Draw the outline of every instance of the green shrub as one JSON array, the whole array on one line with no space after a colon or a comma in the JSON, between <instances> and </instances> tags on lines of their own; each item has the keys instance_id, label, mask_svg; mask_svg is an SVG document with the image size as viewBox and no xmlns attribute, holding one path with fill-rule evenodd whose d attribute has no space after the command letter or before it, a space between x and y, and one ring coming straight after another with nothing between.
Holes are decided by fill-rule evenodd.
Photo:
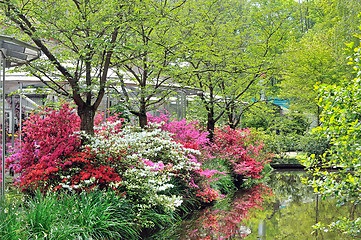
<instances>
[{"instance_id":1,"label":"green shrub","mask_svg":"<svg viewBox=\"0 0 361 240\"><path fill-rule=\"evenodd\" d=\"M264 133L263 136L265 146L268 152L272 153L277 154L279 158L284 158L286 152L296 151L300 151L299 144L300 140L303 136L293 133L294 134L289 134L281 133L277 134L276 132L271 132L269 133Z\"/></svg>"},{"instance_id":2,"label":"green shrub","mask_svg":"<svg viewBox=\"0 0 361 240\"><path fill-rule=\"evenodd\" d=\"M319 137L309 134L302 137L299 144L299 149L303 152L308 154L306 155L310 155L314 154L317 159L325 153L331 146L330 142L324 137Z\"/></svg>"}]
</instances>

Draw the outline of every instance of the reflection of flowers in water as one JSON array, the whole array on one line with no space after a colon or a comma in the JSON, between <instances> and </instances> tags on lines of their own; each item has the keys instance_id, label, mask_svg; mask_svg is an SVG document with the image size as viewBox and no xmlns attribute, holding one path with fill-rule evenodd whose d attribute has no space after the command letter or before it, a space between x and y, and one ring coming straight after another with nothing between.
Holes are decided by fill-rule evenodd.
<instances>
[{"instance_id":1,"label":"reflection of flowers in water","mask_svg":"<svg viewBox=\"0 0 361 240\"><path fill-rule=\"evenodd\" d=\"M214 239L228 239L234 237L245 237L251 233L250 229L241 224L248 219L249 215L251 209L260 208L264 197L272 194L271 189L262 184L259 184L252 188L235 196L235 198L229 208L230 209L224 210L218 209L214 210L206 209L193 225L189 227L187 239L207 240Z\"/></svg>"}]
</instances>

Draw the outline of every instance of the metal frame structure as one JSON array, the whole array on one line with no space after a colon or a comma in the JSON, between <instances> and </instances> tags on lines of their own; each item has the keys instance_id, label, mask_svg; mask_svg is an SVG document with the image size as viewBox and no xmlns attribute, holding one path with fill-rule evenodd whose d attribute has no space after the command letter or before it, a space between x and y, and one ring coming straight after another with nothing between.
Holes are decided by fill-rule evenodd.
<instances>
[{"instance_id":1,"label":"metal frame structure","mask_svg":"<svg viewBox=\"0 0 361 240\"><path fill-rule=\"evenodd\" d=\"M24 42L17 40L11 36L0 35L0 79L2 76L2 149L1 172L1 193L0 198L3 198L5 195L5 167L6 145L6 134L5 123L6 119L5 114L5 81L5 69L25 64L36 59L40 57L41 53L40 49ZM21 103L21 96L20 98L20 105Z\"/></svg>"}]
</instances>

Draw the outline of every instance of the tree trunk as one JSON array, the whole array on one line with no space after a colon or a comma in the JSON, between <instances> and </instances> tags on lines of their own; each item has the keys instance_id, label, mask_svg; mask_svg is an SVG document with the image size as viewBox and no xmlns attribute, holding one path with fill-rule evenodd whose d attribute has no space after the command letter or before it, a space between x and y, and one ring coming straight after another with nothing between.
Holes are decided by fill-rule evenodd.
<instances>
[{"instance_id":1,"label":"tree trunk","mask_svg":"<svg viewBox=\"0 0 361 240\"><path fill-rule=\"evenodd\" d=\"M138 117L139 117L139 125L141 128L145 128L147 126L147 122L146 107L145 102L141 101L140 104L140 109Z\"/></svg>"},{"instance_id":2,"label":"tree trunk","mask_svg":"<svg viewBox=\"0 0 361 240\"><path fill-rule=\"evenodd\" d=\"M91 106L84 104L84 106L82 107L78 106L78 114L81 120L80 130L90 135L94 135L94 122L95 110L93 106Z\"/></svg>"},{"instance_id":3,"label":"tree trunk","mask_svg":"<svg viewBox=\"0 0 361 240\"><path fill-rule=\"evenodd\" d=\"M147 127L147 118L146 113L140 113L139 116L139 125L141 128L145 128L146 125Z\"/></svg>"},{"instance_id":4,"label":"tree trunk","mask_svg":"<svg viewBox=\"0 0 361 240\"><path fill-rule=\"evenodd\" d=\"M214 141L214 131L215 127L214 112L212 107L208 113L207 122L207 131L209 132L208 139L209 139L211 143L212 142Z\"/></svg>"},{"instance_id":5,"label":"tree trunk","mask_svg":"<svg viewBox=\"0 0 361 240\"><path fill-rule=\"evenodd\" d=\"M232 103L227 109L226 113L228 118L228 125L229 125L231 129L235 129L236 127L236 122L237 122L235 118L234 117L235 113L236 114L234 107L234 106Z\"/></svg>"}]
</instances>

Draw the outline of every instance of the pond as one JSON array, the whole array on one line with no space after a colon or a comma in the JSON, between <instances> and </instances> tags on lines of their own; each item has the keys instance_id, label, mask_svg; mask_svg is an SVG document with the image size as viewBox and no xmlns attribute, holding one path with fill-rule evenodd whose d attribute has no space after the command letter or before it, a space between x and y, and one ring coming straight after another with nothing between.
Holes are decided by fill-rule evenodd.
<instances>
[{"instance_id":1,"label":"pond","mask_svg":"<svg viewBox=\"0 0 361 240\"><path fill-rule=\"evenodd\" d=\"M344 206L340 208L336 207L334 199L328 199L322 200L320 197L313 194L313 189L302 184L302 178L306 177L306 173L301 171L275 171L266 179L264 183L256 185L250 189L237 192L232 200L224 200L214 206L198 211L189 219L185 220L175 227L161 232L151 239L189 239L193 240L230 239L241 239L252 240L256 239L269 240L279 239L302 240L334 240L350 239L340 233L328 232L313 229L312 226L318 222L329 223L332 221L336 221L339 216L355 216L360 214L360 209L356 209L352 206Z\"/></svg>"}]
</instances>

